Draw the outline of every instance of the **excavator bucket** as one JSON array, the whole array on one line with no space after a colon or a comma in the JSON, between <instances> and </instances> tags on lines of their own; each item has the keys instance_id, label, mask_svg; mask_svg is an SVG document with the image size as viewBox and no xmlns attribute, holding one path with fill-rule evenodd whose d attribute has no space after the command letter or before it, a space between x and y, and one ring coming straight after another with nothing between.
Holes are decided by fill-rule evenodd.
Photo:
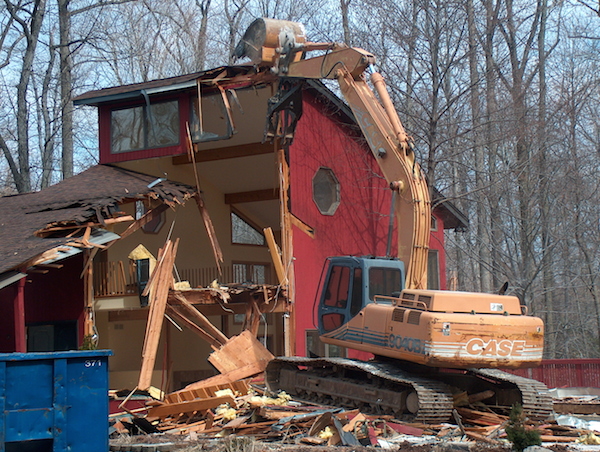
<instances>
[{"instance_id":1,"label":"excavator bucket","mask_svg":"<svg viewBox=\"0 0 600 452\"><path fill-rule=\"evenodd\" d=\"M306 42L306 36L304 28L302 24L284 20L279 20L263 18L259 18L252 22L246 31L243 37L237 45L234 51L234 56L239 59L245 57L249 57L253 64L263 66L276 66L283 49L291 49ZM302 52L294 53L293 61L299 61L302 56Z\"/></svg>"}]
</instances>

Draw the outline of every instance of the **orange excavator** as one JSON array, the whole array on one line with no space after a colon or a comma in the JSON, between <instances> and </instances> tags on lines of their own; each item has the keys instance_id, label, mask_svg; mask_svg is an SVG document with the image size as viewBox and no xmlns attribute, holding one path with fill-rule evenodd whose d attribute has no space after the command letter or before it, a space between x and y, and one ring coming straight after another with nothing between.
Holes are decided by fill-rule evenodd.
<instances>
[{"instance_id":1,"label":"orange excavator","mask_svg":"<svg viewBox=\"0 0 600 452\"><path fill-rule=\"evenodd\" d=\"M397 258L340 256L329 258L324 269L318 304L318 324L321 342L371 353L376 359L369 361L335 358L280 357L270 363L266 371L267 386L274 391L284 390L301 398L391 414L403 419L435 423L450 420L455 404L483 403L507 409L518 402L530 419L545 419L552 414L552 399L543 383L498 370L536 366L542 360L544 333L543 320L529 316L517 297L491 294L427 290L427 262L431 215L431 204L428 184L415 157L413 143L405 131L389 96L383 77L373 69L375 57L367 51L335 43L308 43L302 25L287 21L259 18L250 25L236 49L237 57L248 56L257 67L276 73L281 79L336 79L391 190L398 235ZM310 51L322 51L318 57L306 58ZM388 256L391 241L388 237Z\"/></svg>"}]
</instances>

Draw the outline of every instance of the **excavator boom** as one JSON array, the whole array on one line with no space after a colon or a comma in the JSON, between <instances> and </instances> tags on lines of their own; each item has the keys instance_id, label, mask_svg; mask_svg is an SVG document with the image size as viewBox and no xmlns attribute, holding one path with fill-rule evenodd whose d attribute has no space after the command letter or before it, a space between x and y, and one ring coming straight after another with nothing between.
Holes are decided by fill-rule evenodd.
<instances>
[{"instance_id":1,"label":"excavator boom","mask_svg":"<svg viewBox=\"0 0 600 452\"><path fill-rule=\"evenodd\" d=\"M236 57L249 56L255 65L273 72L283 79L335 79L354 114L373 155L392 191L393 209L397 225L398 259L391 259L389 249L386 258L343 256L329 257L324 285L320 291L318 318L322 342L372 353L377 359L367 362L346 359L286 357L272 360L266 370L267 385L272 391L283 390L303 398L391 413L402 418L435 423L448 420L453 410L453 393L458 388L478 400L484 395L490 405L507 407L520 402L530 419L546 419L552 412L552 400L542 383L503 372L495 368L532 367L540 362L543 350L543 324L540 319L525 315L517 297L427 290L427 269L431 219L431 203L428 183L415 157L413 141L406 133L389 96L383 77L372 68L376 58L367 51L334 43L309 43L300 23L257 18L250 26L236 48ZM322 55L306 59L306 53L315 50L326 51ZM374 90L366 82L368 73Z\"/></svg>"},{"instance_id":2,"label":"excavator boom","mask_svg":"<svg viewBox=\"0 0 600 452\"><path fill-rule=\"evenodd\" d=\"M391 189L396 191L394 210L397 222L398 238L398 258L405 263L407 288L422 289L427 288L427 262L431 217L431 205L428 185L419 165L415 159L412 141L405 131L389 97L383 77L372 69L376 57L367 51L332 43L307 43L302 26L292 22L269 19L257 19L249 27L236 49L238 56L247 55L256 65L269 67L281 77L308 79L336 79L360 127L379 166ZM327 48L327 54L304 60L305 51ZM365 79L366 72L371 73L371 80L379 96L379 101Z\"/></svg>"}]
</instances>

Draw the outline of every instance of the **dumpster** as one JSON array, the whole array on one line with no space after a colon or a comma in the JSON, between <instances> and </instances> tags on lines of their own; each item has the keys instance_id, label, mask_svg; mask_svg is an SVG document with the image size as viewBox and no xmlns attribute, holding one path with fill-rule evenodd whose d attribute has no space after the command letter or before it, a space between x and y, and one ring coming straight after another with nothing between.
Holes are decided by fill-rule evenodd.
<instances>
[{"instance_id":1,"label":"dumpster","mask_svg":"<svg viewBox=\"0 0 600 452\"><path fill-rule=\"evenodd\" d=\"M73 351L42 353L0 353L0 452L25 451L45 452L67 451L104 452L108 451L108 357L113 353L108 350L92 351Z\"/></svg>"}]
</instances>

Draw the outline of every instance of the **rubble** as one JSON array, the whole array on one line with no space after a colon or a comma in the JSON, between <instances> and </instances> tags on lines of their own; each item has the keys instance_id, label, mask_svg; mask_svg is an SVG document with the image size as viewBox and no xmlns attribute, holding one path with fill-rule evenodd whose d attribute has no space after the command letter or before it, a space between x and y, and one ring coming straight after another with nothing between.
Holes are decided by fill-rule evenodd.
<instances>
[{"instance_id":1,"label":"rubble","mask_svg":"<svg viewBox=\"0 0 600 452\"><path fill-rule=\"evenodd\" d=\"M337 446L336 450L366 447L418 452L428 450L485 450L498 451L511 449L504 430L509 417L475 405L468 407L455 407L455 424L429 425L403 422L390 415L378 415L295 400L287 394L266 394L261 377L210 386L204 385L202 381L190 385L191 389L185 389L165 395L163 401L153 400L146 402L146 409L119 413L111 416L111 450L210 450L209 446L233 441L253 443L252 448L224 449L218 450L269 450L274 447L295 446L297 450ZM567 450L566 446L594 444L598 437L593 431L552 421L545 423L527 422L527 427L539 431L543 443L553 451Z\"/></svg>"}]
</instances>

